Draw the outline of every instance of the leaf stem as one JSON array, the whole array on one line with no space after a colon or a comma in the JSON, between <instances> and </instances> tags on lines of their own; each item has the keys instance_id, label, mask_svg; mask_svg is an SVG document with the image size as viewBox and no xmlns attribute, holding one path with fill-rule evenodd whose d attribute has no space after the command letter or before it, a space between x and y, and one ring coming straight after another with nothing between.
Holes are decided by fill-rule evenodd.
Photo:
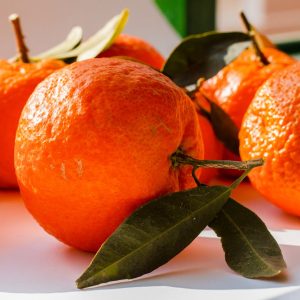
<instances>
[{"instance_id":1,"label":"leaf stem","mask_svg":"<svg viewBox=\"0 0 300 300\"><path fill-rule=\"evenodd\" d=\"M235 180L230 186L230 189L234 189L246 178L249 173L254 167L250 167L250 168L244 171L242 175Z\"/></svg>"},{"instance_id":2,"label":"leaf stem","mask_svg":"<svg viewBox=\"0 0 300 300\"><path fill-rule=\"evenodd\" d=\"M18 15L17 14L13 14L9 16L9 19L12 24L14 30L17 47L18 55L20 60L25 63L29 63L30 62L28 54L28 49L26 46L24 39L24 35L23 35L20 23L20 19Z\"/></svg>"},{"instance_id":3,"label":"leaf stem","mask_svg":"<svg viewBox=\"0 0 300 300\"><path fill-rule=\"evenodd\" d=\"M175 167L182 164L185 165L190 165L197 168L201 167L202 168L221 168L226 169L247 170L252 169L252 168L263 165L263 160L259 159L244 161L221 160L199 160L185 154L180 150L178 150L173 154L171 156L171 160L174 167Z\"/></svg>"},{"instance_id":4,"label":"leaf stem","mask_svg":"<svg viewBox=\"0 0 300 300\"><path fill-rule=\"evenodd\" d=\"M240 15L244 25L245 25L247 31L251 40L256 53L260 60L263 65L267 65L270 64L270 63L263 53L259 46L258 41L257 43L255 31L253 27L249 22L244 12L241 12Z\"/></svg>"},{"instance_id":5,"label":"leaf stem","mask_svg":"<svg viewBox=\"0 0 300 300\"><path fill-rule=\"evenodd\" d=\"M194 166L192 170L192 175L194 180L198 187L202 186L201 185L201 184L196 174L196 172L198 168L195 166Z\"/></svg>"}]
</instances>

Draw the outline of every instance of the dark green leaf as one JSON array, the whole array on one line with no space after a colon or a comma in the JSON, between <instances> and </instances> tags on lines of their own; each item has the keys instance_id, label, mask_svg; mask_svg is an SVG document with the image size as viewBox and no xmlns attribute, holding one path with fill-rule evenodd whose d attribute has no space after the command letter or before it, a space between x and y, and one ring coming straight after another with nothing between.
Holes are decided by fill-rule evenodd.
<instances>
[{"instance_id":1,"label":"dark green leaf","mask_svg":"<svg viewBox=\"0 0 300 300\"><path fill-rule=\"evenodd\" d=\"M218 105L211 101L209 101L211 106L210 118L213 129L217 137L225 146L228 149L237 155L239 155L239 148L238 129L235 124L226 112Z\"/></svg>"},{"instance_id":2,"label":"dark green leaf","mask_svg":"<svg viewBox=\"0 0 300 300\"><path fill-rule=\"evenodd\" d=\"M242 275L249 278L270 277L277 275L286 267L281 251L277 243L270 233L265 225L257 215L248 209L231 199L230 198L221 211L209 226L214 230L219 237L221 237L222 244L225 254L226 261L230 268Z\"/></svg>"},{"instance_id":3,"label":"dark green leaf","mask_svg":"<svg viewBox=\"0 0 300 300\"><path fill-rule=\"evenodd\" d=\"M78 288L83 288L111 281L134 278L152 271L168 261L181 251L195 239L199 234L213 219L225 203L230 195L231 189L223 186L215 186L213 187L202 187L170 194L152 201L143 206L134 212L128 219L123 222L101 247L89 267L77 281Z\"/></svg>"},{"instance_id":4,"label":"dark green leaf","mask_svg":"<svg viewBox=\"0 0 300 300\"><path fill-rule=\"evenodd\" d=\"M200 77L209 78L213 76L226 65L225 58L229 59L228 56L233 60L232 49L233 45L240 42L249 41L249 37L247 34L240 32L228 32L222 33L211 32L203 34L192 35L183 40L175 49L171 54L166 63L163 70L163 73L172 79L177 84L182 87L195 84ZM235 55L237 55L249 45L239 44L240 45L235 47Z\"/></svg>"}]
</instances>

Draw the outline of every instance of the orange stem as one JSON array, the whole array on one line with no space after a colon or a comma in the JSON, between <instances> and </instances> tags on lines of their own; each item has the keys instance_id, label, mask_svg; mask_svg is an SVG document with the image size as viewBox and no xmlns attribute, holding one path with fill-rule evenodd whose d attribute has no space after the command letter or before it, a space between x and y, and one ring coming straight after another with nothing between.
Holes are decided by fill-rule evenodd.
<instances>
[{"instance_id":1,"label":"orange stem","mask_svg":"<svg viewBox=\"0 0 300 300\"><path fill-rule=\"evenodd\" d=\"M255 36L255 32L252 25L249 22L244 12L241 12L240 15L243 22L250 37L254 48L256 53L260 60L263 65L267 65L270 63L263 53L258 44Z\"/></svg>"},{"instance_id":2,"label":"orange stem","mask_svg":"<svg viewBox=\"0 0 300 300\"><path fill-rule=\"evenodd\" d=\"M28 49L24 41L24 35L23 35L20 23L20 19L18 15L17 14L13 14L9 16L9 19L13 26L13 30L14 30L17 47L18 55L20 60L25 63L29 63L30 62L28 54Z\"/></svg>"}]
</instances>

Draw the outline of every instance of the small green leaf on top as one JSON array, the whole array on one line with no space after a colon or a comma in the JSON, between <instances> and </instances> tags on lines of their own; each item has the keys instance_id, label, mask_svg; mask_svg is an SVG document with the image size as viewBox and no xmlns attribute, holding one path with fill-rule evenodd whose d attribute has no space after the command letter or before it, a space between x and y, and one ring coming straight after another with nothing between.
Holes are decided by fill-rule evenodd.
<instances>
[{"instance_id":1,"label":"small green leaf on top","mask_svg":"<svg viewBox=\"0 0 300 300\"><path fill-rule=\"evenodd\" d=\"M128 19L129 13L128 9L124 9L120 14L114 17L103 27L94 35L84 42L80 44L77 48L68 52L57 55L55 58L65 60L73 58L79 61L87 59L94 58L104 50L108 48L114 41L116 37L120 34L125 26Z\"/></svg>"},{"instance_id":2,"label":"small green leaf on top","mask_svg":"<svg viewBox=\"0 0 300 300\"><path fill-rule=\"evenodd\" d=\"M77 281L78 288L84 288L111 281L135 278L152 271L167 262L181 251L194 240L205 227L210 223L226 202L230 195L231 189L224 186L215 186L213 187L200 187L167 195L150 202L138 209L118 227L116 231L109 237L99 250L89 267Z\"/></svg>"},{"instance_id":3,"label":"small green leaf on top","mask_svg":"<svg viewBox=\"0 0 300 300\"><path fill-rule=\"evenodd\" d=\"M221 239L222 244L225 254L225 258L227 263L231 269L243 276L249 278L272 277L278 275L286 266L280 249L276 241L272 236L263 222L257 215L245 207L230 198L221 211L209 226L212 228Z\"/></svg>"},{"instance_id":4,"label":"small green leaf on top","mask_svg":"<svg viewBox=\"0 0 300 300\"><path fill-rule=\"evenodd\" d=\"M92 37L87 41L88 47L84 48L85 50L80 53L77 58L77 61L81 61L86 59L93 58L100 54L103 51L110 47L119 34L122 32L127 22L129 14L129 9L124 9L121 13L110 20L97 34Z\"/></svg>"},{"instance_id":5,"label":"small green leaf on top","mask_svg":"<svg viewBox=\"0 0 300 300\"><path fill-rule=\"evenodd\" d=\"M209 78L213 76L226 65L225 57L227 61L233 59L232 45L238 44L234 48L234 53L236 56L242 52L245 48L249 46L250 42L245 44L240 42L249 41L249 35L241 32L228 32L220 33L214 32L204 33L205 34L192 35L183 40L175 49L171 54L166 63L163 69L163 73L169 77L178 85L183 87L195 84L200 77Z\"/></svg>"},{"instance_id":6,"label":"small green leaf on top","mask_svg":"<svg viewBox=\"0 0 300 300\"><path fill-rule=\"evenodd\" d=\"M72 28L72 29L65 40L61 43L50 49L35 56L31 58L32 61L36 61L48 58L51 58L63 53L67 52L77 47L81 42L83 34L82 28L79 26L77 26Z\"/></svg>"}]
</instances>

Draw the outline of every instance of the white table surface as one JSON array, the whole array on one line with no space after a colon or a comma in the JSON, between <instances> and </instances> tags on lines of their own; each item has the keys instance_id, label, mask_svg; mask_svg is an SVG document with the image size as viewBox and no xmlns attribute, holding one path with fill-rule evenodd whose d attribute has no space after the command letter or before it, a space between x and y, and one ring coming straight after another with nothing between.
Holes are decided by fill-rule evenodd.
<instances>
[{"instance_id":1,"label":"white table surface","mask_svg":"<svg viewBox=\"0 0 300 300\"><path fill-rule=\"evenodd\" d=\"M280 245L288 267L287 271L274 280L252 280L241 277L230 270L226 264L219 240L208 228L195 241L182 252L168 263L150 274L129 282L122 282L80 291L75 288L74 282L90 262L92 255L68 247L57 241L43 231L26 210L18 193L9 191L0 191L0 299L6 300L19 299L42 300L73 299L77 300L102 299L126 299L130 300L139 299L170 299L174 300L181 299L252 299L300 299L300 219L286 214L264 200L264 199L246 183L240 186L234 193L234 197L242 203L256 212L265 222Z\"/></svg>"}]
</instances>

